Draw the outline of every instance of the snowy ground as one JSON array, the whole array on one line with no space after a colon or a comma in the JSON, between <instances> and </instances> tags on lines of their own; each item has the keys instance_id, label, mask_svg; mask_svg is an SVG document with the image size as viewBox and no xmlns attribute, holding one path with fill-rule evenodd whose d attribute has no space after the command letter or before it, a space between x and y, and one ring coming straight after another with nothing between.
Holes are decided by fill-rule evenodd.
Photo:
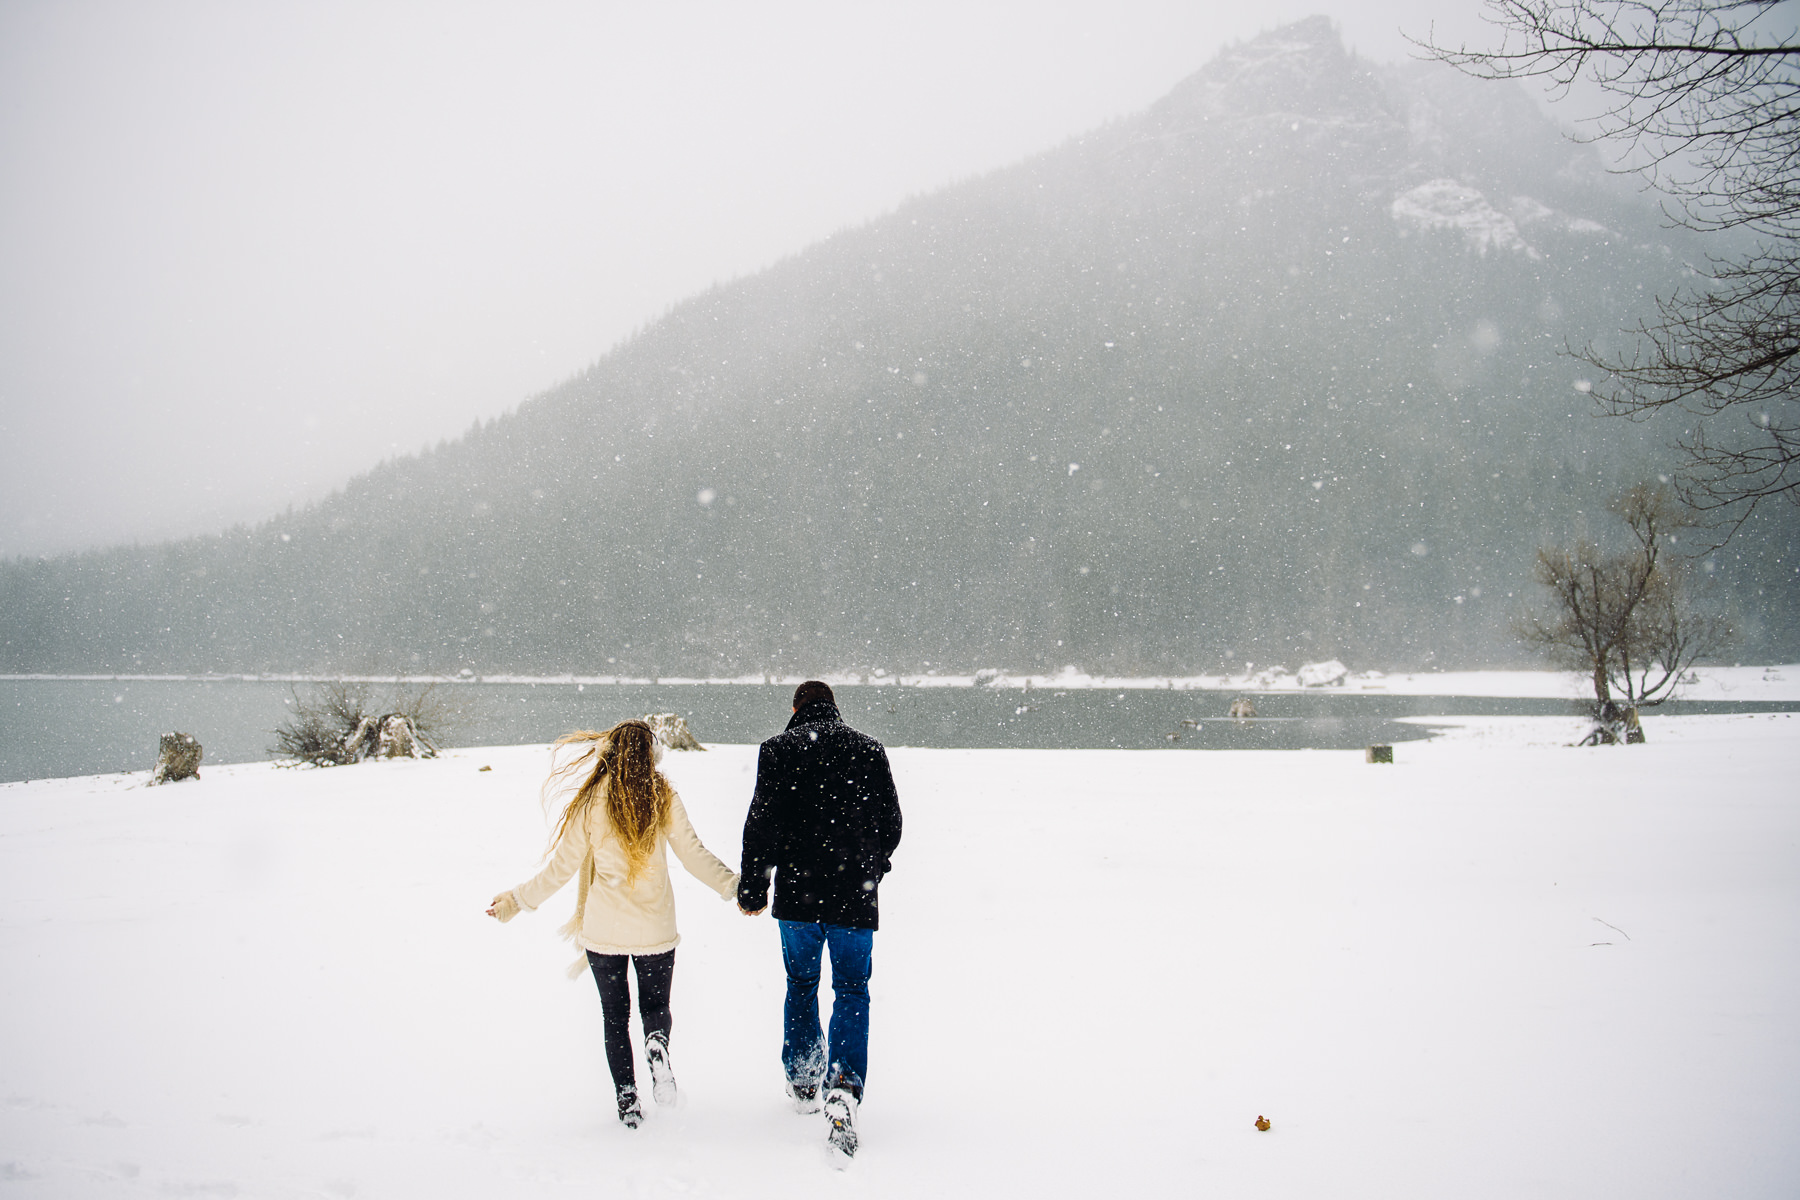
<instances>
[{"instance_id":1,"label":"snowy ground","mask_svg":"<svg viewBox=\"0 0 1800 1200\"><path fill-rule=\"evenodd\" d=\"M1649 718L1646 747L1571 750L1575 722L1541 718L1459 720L1440 740L1402 745L1391 768L1340 752L896 751L893 759L908 822L877 936L870 1088L854 1188L869 1196L1570 1197L1793 1197L1800 1188L1800 716ZM831 1183L818 1122L784 1110L776 1062L781 982L775 934L682 878L674 1059L688 1100L631 1134L612 1119L592 983L564 981L567 948L553 936L572 896L503 928L481 914L488 896L533 871L545 831L536 796L545 749L515 746L321 772L209 765L202 782L142 790L140 774L0 785L0 1197L797 1196ZM669 763L703 838L730 859L749 790L754 748L722 746Z\"/></svg>"}]
</instances>

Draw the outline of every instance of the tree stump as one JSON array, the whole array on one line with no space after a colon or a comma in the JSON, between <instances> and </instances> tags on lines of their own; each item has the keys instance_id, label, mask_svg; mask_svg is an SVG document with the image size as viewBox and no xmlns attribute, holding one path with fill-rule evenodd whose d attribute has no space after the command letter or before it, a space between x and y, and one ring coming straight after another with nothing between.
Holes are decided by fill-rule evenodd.
<instances>
[{"instance_id":1,"label":"tree stump","mask_svg":"<svg viewBox=\"0 0 1800 1200\"><path fill-rule=\"evenodd\" d=\"M674 713L645 714L643 719L649 724L654 734L669 750L681 750L704 751L705 747L693 736L682 717Z\"/></svg>"},{"instance_id":2,"label":"tree stump","mask_svg":"<svg viewBox=\"0 0 1800 1200\"><path fill-rule=\"evenodd\" d=\"M199 766L202 756L202 746L195 738L185 733L171 732L161 735L159 743L159 756L149 783L154 785L199 778Z\"/></svg>"},{"instance_id":3,"label":"tree stump","mask_svg":"<svg viewBox=\"0 0 1800 1200\"><path fill-rule=\"evenodd\" d=\"M1238 697L1231 702L1228 715L1233 718L1247 719L1257 717L1257 712L1253 701L1247 697Z\"/></svg>"},{"instance_id":4,"label":"tree stump","mask_svg":"<svg viewBox=\"0 0 1800 1200\"><path fill-rule=\"evenodd\" d=\"M1381 763L1392 764L1394 760L1393 746L1388 744L1368 745L1365 755L1365 761L1369 763Z\"/></svg>"},{"instance_id":5,"label":"tree stump","mask_svg":"<svg viewBox=\"0 0 1800 1200\"><path fill-rule=\"evenodd\" d=\"M344 740L342 762L347 765L359 762L369 755L374 748L378 738L377 717L364 715L354 729Z\"/></svg>"},{"instance_id":6,"label":"tree stump","mask_svg":"<svg viewBox=\"0 0 1800 1200\"><path fill-rule=\"evenodd\" d=\"M403 714L390 714L382 720L378 737L376 753L378 757L387 758L408 757L418 759L426 756L421 740L416 734L412 722Z\"/></svg>"}]
</instances>

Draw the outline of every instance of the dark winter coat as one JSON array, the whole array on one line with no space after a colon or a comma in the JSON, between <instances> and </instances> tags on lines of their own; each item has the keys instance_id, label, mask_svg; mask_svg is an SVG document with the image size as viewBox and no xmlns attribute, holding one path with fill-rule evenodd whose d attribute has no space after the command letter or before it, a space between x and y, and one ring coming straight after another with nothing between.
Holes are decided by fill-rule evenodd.
<instances>
[{"instance_id":1,"label":"dark winter coat","mask_svg":"<svg viewBox=\"0 0 1800 1200\"><path fill-rule=\"evenodd\" d=\"M778 919L878 929L878 888L901 837L901 813L885 750L879 742L845 725L833 703L815 700L795 713L784 732L761 745L755 791L744 829L739 905L752 912L765 906L771 876L775 887L773 915Z\"/></svg>"}]
</instances>

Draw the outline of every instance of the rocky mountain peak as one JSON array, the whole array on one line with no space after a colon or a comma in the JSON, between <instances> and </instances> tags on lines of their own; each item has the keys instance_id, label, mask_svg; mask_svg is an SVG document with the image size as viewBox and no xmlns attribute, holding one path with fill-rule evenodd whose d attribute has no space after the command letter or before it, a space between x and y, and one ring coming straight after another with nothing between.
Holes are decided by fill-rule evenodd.
<instances>
[{"instance_id":1,"label":"rocky mountain peak","mask_svg":"<svg viewBox=\"0 0 1800 1200\"><path fill-rule=\"evenodd\" d=\"M1340 119L1352 117L1393 119L1370 66L1348 52L1335 25L1328 18L1316 15L1270 31L1224 50L1207 65L1175 86L1151 111L1151 120L1172 125L1222 119Z\"/></svg>"}]
</instances>

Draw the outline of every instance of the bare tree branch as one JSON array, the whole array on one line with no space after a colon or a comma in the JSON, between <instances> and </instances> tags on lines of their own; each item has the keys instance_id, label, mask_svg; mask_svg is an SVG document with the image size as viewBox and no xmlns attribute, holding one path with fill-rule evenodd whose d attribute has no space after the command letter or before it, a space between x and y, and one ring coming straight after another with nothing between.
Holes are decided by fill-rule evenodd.
<instances>
[{"instance_id":1,"label":"bare tree branch","mask_svg":"<svg viewBox=\"0 0 1800 1200\"><path fill-rule=\"evenodd\" d=\"M1487 0L1488 20L1500 34L1498 47L1474 48L1414 40L1423 55L1486 79L1542 78L1561 95L1585 79L1607 99L1586 140L1608 142L1620 149L1619 169L1640 174L1670 199L1664 210L1671 223L1702 232L1737 231L1753 248L1713 261L1700 274L1704 282L1658 301L1657 317L1636 326L1633 350L1615 356L1590 346L1571 352L1607 376L1594 392L1604 412L1638 419L1673 408L1696 418L1677 446L1683 457L1678 490L1689 507L1723 516L1728 540L1761 501L1780 499L1800 504L1800 415L1794 409L1800 372L1800 46L1791 12L1777 0Z\"/></svg>"}]
</instances>

